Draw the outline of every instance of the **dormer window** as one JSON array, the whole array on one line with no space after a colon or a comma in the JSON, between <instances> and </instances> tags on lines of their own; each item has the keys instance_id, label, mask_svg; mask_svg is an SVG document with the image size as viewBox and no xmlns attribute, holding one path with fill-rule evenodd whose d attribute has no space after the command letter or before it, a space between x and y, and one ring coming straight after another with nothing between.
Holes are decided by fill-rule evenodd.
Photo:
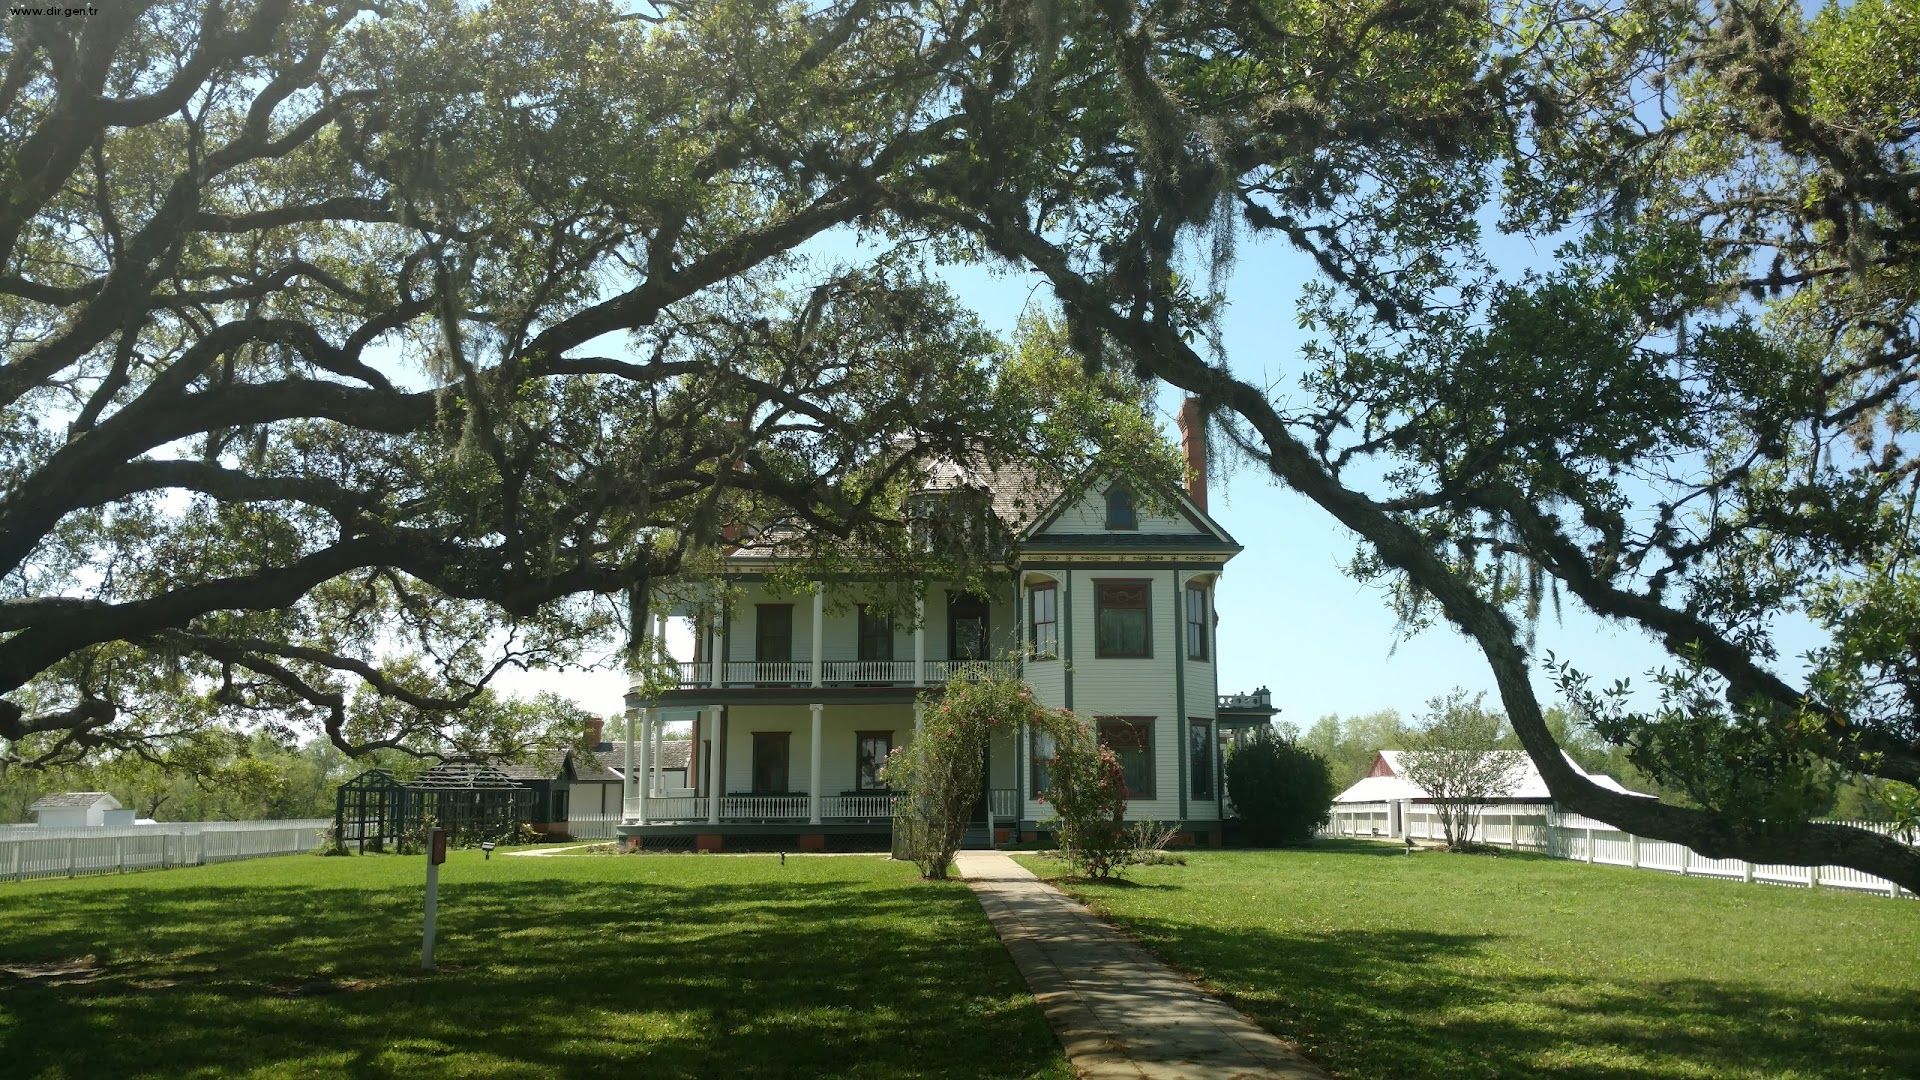
<instances>
[{"instance_id":1,"label":"dormer window","mask_svg":"<svg viewBox=\"0 0 1920 1080\"><path fill-rule=\"evenodd\" d=\"M920 550L946 554L979 553L991 550L996 539L992 509L987 493L970 489L948 489L916 493L909 501L909 518Z\"/></svg>"},{"instance_id":2,"label":"dormer window","mask_svg":"<svg viewBox=\"0 0 1920 1080\"><path fill-rule=\"evenodd\" d=\"M1133 493L1123 485L1115 484L1106 491L1106 529L1111 530L1136 530L1138 526L1136 509Z\"/></svg>"}]
</instances>

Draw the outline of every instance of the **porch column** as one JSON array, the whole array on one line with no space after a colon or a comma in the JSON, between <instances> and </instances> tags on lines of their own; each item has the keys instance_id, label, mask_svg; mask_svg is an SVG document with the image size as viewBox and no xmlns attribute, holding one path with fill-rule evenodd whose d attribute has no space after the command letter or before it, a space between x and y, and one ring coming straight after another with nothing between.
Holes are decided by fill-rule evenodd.
<instances>
[{"instance_id":1,"label":"porch column","mask_svg":"<svg viewBox=\"0 0 1920 1080\"><path fill-rule=\"evenodd\" d=\"M728 650L728 629L730 621L725 611L717 611L715 632L716 642L714 656L713 687L723 687L726 683L726 665L729 659Z\"/></svg>"},{"instance_id":2,"label":"porch column","mask_svg":"<svg viewBox=\"0 0 1920 1080\"><path fill-rule=\"evenodd\" d=\"M643 779L648 769L648 749L652 739L653 721L651 708L642 708L640 712L641 724L641 737L638 767L640 776L635 779ZM643 825L647 823L646 805L648 793L643 785L639 790L637 805L636 824Z\"/></svg>"},{"instance_id":3,"label":"porch column","mask_svg":"<svg viewBox=\"0 0 1920 1080\"><path fill-rule=\"evenodd\" d=\"M715 705L711 711L711 741L706 759L708 783L708 823L716 825L720 822L721 790L722 775L719 768L722 740L722 707Z\"/></svg>"},{"instance_id":4,"label":"porch column","mask_svg":"<svg viewBox=\"0 0 1920 1080\"><path fill-rule=\"evenodd\" d=\"M811 672L811 686L817 688L823 685L824 604L825 582L816 582L814 587L812 609Z\"/></svg>"},{"instance_id":5,"label":"porch column","mask_svg":"<svg viewBox=\"0 0 1920 1080\"><path fill-rule=\"evenodd\" d=\"M916 738L918 737L924 723L924 711L925 707L923 703L916 701L914 705L914 716L915 718L914 727Z\"/></svg>"},{"instance_id":6,"label":"porch column","mask_svg":"<svg viewBox=\"0 0 1920 1080\"><path fill-rule=\"evenodd\" d=\"M809 705L811 716L810 773L809 800L809 824L821 825L821 796L820 791L822 756L822 724L823 704L815 703Z\"/></svg>"},{"instance_id":7,"label":"porch column","mask_svg":"<svg viewBox=\"0 0 1920 1080\"><path fill-rule=\"evenodd\" d=\"M622 772L622 822L631 821L634 810L634 800L637 790L635 768L635 711L630 708L625 711L624 765Z\"/></svg>"},{"instance_id":8,"label":"porch column","mask_svg":"<svg viewBox=\"0 0 1920 1080\"><path fill-rule=\"evenodd\" d=\"M652 723L652 737L649 748L649 792L654 797L664 796L663 773L661 762L664 738L664 716Z\"/></svg>"},{"instance_id":9,"label":"porch column","mask_svg":"<svg viewBox=\"0 0 1920 1080\"><path fill-rule=\"evenodd\" d=\"M925 687L925 662L926 658L925 637L925 596L916 596L915 603L914 656L914 674L913 685L917 687ZM918 726L919 707L916 706L916 730Z\"/></svg>"}]
</instances>

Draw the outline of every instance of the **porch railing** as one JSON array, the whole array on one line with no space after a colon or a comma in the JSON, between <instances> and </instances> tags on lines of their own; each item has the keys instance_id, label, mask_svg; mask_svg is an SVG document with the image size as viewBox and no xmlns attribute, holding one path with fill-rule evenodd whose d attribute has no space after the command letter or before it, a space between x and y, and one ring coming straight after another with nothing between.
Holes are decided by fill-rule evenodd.
<instances>
[{"instance_id":1,"label":"porch railing","mask_svg":"<svg viewBox=\"0 0 1920 1080\"><path fill-rule=\"evenodd\" d=\"M649 822L671 822L704 821L708 816L708 800L702 796L672 796L646 797L646 815Z\"/></svg>"},{"instance_id":2,"label":"porch railing","mask_svg":"<svg viewBox=\"0 0 1920 1080\"><path fill-rule=\"evenodd\" d=\"M731 661L721 664L688 661L675 664L681 688L705 688L714 686L715 667L721 667L725 686L810 686L813 681L812 663L807 661L775 662ZM825 661L822 665L822 682L828 685L912 685L915 680L914 661ZM923 681L929 685L941 685L957 674L990 672L1005 675L1018 675L1019 663L1013 660L927 660L921 668Z\"/></svg>"},{"instance_id":3,"label":"porch railing","mask_svg":"<svg viewBox=\"0 0 1920 1080\"><path fill-rule=\"evenodd\" d=\"M806 820L808 814L808 795L727 795L721 799L721 816L723 820L750 821Z\"/></svg>"},{"instance_id":4,"label":"porch railing","mask_svg":"<svg viewBox=\"0 0 1920 1080\"><path fill-rule=\"evenodd\" d=\"M731 661L725 664L725 677L727 682L757 685L806 685L812 682L811 662L767 662Z\"/></svg>"},{"instance_id":5,"label":"porch railing","mask_svg":"<svg viewBox=\"0 0 1920 1080\"><path fill-rule=\"evenodd\" d=\"M989 795L989 808L995 821L1010 821L1018 816L1018 789L991 789Z\"/></svg>"},{"instance_id":6,"label":"porch railing","mask_svg":"<svg viewBox=\"0 0 1920 1080\"><path fill-rule=\"evenodd\" d=\"M925 678L930 683L943 683L957 675L972 674L1018 675L1018 662L1011 660L931 660L925 662Z\"/></svg>"},{"instance_id":7,"label":"porch railing","mask_svg":"<svg viewBox=\"0 0 1920 1080\"><path fill-rule=\"evenodd\" d=\"M830 684L903 684L913 682L913 661L830 661L824 663L824 680Z\"/></svg>"},{"instance_id":8,"label":"porch railing","mask_svg":"<svg viewBox=\"0 0 1920 1080\"><path fill-rule=\"evenodd\" d=\"M896 793L871 793L865 794L823 797L821 812L824 820L881 820L891 818L900 795Z\"/></svg>"}]
</instances>

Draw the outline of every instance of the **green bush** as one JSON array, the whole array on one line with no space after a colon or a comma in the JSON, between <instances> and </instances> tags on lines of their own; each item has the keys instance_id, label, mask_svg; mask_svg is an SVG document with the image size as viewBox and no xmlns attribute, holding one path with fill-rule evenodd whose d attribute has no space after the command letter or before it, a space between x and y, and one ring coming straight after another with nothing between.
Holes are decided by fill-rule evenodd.
<instances>
[{"instance_id":1,"label":"green bush","mask_svg":"<svg viewBox=\"0 0 1920 1080\"><path fill-rule=\"evenodd\" d=\"M1308 842L1329 819L1335 788L1330 766L1324 758L1289 738L1263 734L1233 752L1226 762L1228 789L1233 805L1251 839L1257 844L1299 844Z\"/></svg>"}]
</instances>

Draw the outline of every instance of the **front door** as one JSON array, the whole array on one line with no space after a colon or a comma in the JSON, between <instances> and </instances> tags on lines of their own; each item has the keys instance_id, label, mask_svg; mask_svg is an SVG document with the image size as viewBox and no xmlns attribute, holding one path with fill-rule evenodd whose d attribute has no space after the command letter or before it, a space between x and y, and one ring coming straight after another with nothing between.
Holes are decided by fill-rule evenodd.
<instances>
[{"instance_id":1,"label":"front door","mask_svg":"<svg viewBox=\"0 0 1920 1080\"><path fill-rule=\"evenodd\" d=\"M988 608L986 602L978 597L961 594L951 594L949 601L949 660L988 660Z\"/></svg>"},{"instance_id":2,"label":"front door","mask_svg":"<svg viewBox=\"0 0 1920 1080\"><path fill-rule=\"evenodd\" d=\"M753 737L752 764L753 794L781 794L788 791L789 773L788 769L790 732L754 732Z\"/></svg>"}]
</instances>

